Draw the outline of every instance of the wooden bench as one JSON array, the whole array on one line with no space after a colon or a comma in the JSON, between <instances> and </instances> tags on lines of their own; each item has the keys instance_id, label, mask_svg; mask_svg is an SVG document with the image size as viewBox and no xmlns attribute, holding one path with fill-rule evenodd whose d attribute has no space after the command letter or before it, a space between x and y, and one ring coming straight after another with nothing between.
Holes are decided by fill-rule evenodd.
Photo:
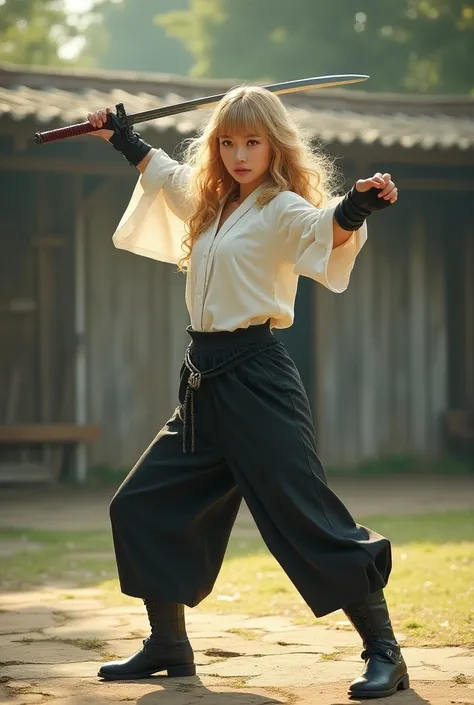
<instances>
[{"instance_id":1,"label":"wooden bench","mask_svg":"<svg viewBox=\"0 0 474 705\"><path fill-rule=\"evenodd\" d=\"M63 465L65 452L68 448L96 440L100 435L100 426L91 424L80 425L68 423L48 423L46 424L18 424L0 425L0 445L7 446L11 449L18 447L20 454L20 460L13 460L0 463L0 482L53 482L59 479ZM31 459L32 451L34 446L41 446L42 456L40 463Z\"/></svg>"}]
</instances>

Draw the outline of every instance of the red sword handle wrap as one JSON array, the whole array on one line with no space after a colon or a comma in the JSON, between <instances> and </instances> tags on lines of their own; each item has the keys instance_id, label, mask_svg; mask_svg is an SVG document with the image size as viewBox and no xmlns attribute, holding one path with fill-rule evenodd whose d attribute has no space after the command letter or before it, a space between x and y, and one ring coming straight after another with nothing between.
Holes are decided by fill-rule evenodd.
<instances>
[{"instance_id":1,"label":"red sword handle wrap","mask_svg":"<svg viewBox=\"0 0 474 705\"><path fill-rule=\"evenodd\" d=\"M40 145L90 133L96 131L96 128L88 121L62 128L50 130L45 132L35 132L35 140L36 144Z\"/></svg>"},{"instance_id":2,"label":"red sword handle wrap","mask_svg":"<svg viewBox=\"0 0 474 705\"><path fill-rule=\"evenodd\" d=\"M105 123L101 128L96 128L88 121L61 128L51 130L43 132L35 132L35 140L36 144L41 145L69 138L84 135L102 129L107 129L114 130L114 126L112 120L112 116L109 114ZM117 117L122 128L126 130L130 130L127 119L127 116L123 104L116 105Z\"/></svg>"}]
</instances>

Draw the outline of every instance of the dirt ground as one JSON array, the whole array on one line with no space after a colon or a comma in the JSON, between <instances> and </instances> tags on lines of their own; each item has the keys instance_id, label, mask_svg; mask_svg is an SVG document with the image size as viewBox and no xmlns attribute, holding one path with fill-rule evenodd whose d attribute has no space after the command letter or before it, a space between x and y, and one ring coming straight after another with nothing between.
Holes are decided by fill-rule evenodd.
<instances>
[{"instance_id":1,"label":"dirt ground","mask_svg":"<svg viewBox=\"0 0 474 705\"><path fill-rule=\"evenodd\" d=\"M474 474L454 476L404 475L385 477L341 477L329 478L329 485L346 504L355 517L389 514L409 514L435 512L451 510L474 510ZM13 527L39 529L100 530L109 527L108 506L116 488L112 486L93 488L81 486L16 486L0 486L0 527ZM239 515L238 525L245 528L254 524L245 505Z\"/></svg>"}]
</instances>

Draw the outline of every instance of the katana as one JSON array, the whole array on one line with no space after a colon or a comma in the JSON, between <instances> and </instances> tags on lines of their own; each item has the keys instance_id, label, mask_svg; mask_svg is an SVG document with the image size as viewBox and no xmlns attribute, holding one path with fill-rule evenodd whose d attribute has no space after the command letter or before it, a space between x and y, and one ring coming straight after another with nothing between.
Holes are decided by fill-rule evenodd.
<instances>
[{"instance_id":1,"label":"katana","mask_svg":"<svg viewBox=\"0 0 474 705\"><path fill-rule=\"evenodd\" d=\"M132 125L191 111L215 106L227 93L209 96L132 114L127 114L122 103L116 104L116 114L121 128L127 131L131 129ZM262 87L273 93L280 95L312 89L340 86L365 81L370 76L357 74L349 74L347 75L335 75L315 77L296 80L267 85ZM35 138L36 144L41 145L47 143L87 134L100 129L113 129L110 115L108 121L100 128L96 128L88 121L44 132L35 132Z\"/></svg>"}]
</instances>

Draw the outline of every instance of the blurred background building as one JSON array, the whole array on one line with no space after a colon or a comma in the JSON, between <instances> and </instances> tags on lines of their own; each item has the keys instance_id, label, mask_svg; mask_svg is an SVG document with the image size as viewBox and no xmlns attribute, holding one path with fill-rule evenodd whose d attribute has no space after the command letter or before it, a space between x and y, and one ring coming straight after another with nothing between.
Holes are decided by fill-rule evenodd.
<instances>
[{"instance_id":1,"label":"blurred background building","mask_svg":"<svg viewBox=\"0 0 474 705\"><path fill-rule=\"evenodd\" d=\"M0 70L0 479L20 480L73 476L83 481L89 467L131 467L176 405L178 374L187 340L183 277L175 267L114 250L111 239L138 176L110 146L89 136L37 148L33 132L82 121L89 111L123 102L129 113L225 91L240 80L264 82L328 73L369 73L373 79L359 89L315 91L283 98L300 125L336 159L348 185L376 170L391 172L400 188L400 201L392 211L371 217L368 243L357 261L348 291L336 296L310 280L300 279L294 327L279 333L297 362L310 398L321 456L327 468L356 468L379 461L433 463L451 451L453 438L466 448L474 436L474 241L471 206L474 189L474 100L466 61L472 64L474 17L466 3L447 3L449 14L433 3L388 3L383 16L378 3L364 2L355 14L351 3L340 0L328 6L309 0L294 3L244 2L143 2L139 15L131 2L65 3L63 15L47 16L59 4L45 3L42 18L31 2L31 16L14 16L16 2L5 0ZM176 156L183 139L193 134L204 115L196 111L140 125L142 137ZM28 40L28 29L44 19L44 37Z\"/></svg>"}]
</instances>

